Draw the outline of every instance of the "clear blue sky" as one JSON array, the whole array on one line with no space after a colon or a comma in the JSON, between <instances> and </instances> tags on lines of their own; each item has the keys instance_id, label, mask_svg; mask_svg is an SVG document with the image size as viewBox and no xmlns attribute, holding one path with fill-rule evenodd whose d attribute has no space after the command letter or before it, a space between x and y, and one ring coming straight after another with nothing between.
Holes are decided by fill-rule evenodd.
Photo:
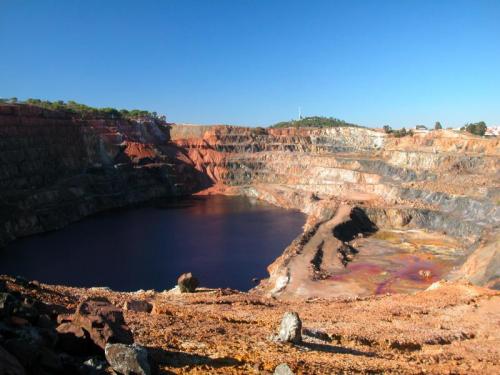
<instances>
[{"instance_id":1,"label":"clear blue sky","mask_svg":"<svg viewBox=\"0 0 500 375\"><path fill-rule=\"evenodd\" d=\"M484 120L489 124L500 124L500 1L458 0L331 1L215 0L116 1L90 0L0 0L0 97L7 97L73 100L91 105L154 110L166 114L169 120L178 122L265 125L296 117L299 105L304 115L327 115L370 126L389 124L395 128L418 123L432 124L438 119L445 126L457 126L467 122Z\"/></svg>"}]
</instances>

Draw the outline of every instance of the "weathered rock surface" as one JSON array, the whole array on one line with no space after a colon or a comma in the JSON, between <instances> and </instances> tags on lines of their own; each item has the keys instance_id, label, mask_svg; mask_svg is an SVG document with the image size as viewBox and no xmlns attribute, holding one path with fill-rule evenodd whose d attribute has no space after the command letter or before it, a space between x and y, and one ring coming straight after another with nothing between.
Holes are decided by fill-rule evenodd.
<instances>
[{"instance_id":1,"label":"weathered rock surface","mask_svg":"<svg viewBox=\"0 0 500 375\"><path fill-rule=\"evenodd\" d=\"M106 298L93 298L84 301L79 304L72 318L72 325L82 329L89 334L92 341L103 350L108 343L114 343L133 344L132 334L125 322L122 310L111 304Z\"/></svg>"},{"instance_id":2,"label":"weathered rock surface","mask_svg":"<svg viewBox=\"0 0 500 375\"><path fill-rule=\"evenodd\" d=\"M137 345L111 344L107 344L105 348L105 355L108 362L117 373L125 375L150 375L151 371L149 363L147 350Z\"/></svg>"}]
</instances>

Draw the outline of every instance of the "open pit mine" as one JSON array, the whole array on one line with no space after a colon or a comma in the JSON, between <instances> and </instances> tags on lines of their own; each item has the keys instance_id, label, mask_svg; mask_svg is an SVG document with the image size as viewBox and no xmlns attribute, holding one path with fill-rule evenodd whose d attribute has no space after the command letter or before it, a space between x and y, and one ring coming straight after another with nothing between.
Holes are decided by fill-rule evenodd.
<instances>
[{"instance_id":1,"label":"open pit mine","mask_svg":"<svg viewBox=\"0 0 500 375\"><path fill-rule=\"evenodd\" d=\"M448 130L440 130L398 138L377 130L353 127L319 128L249 128L229 126L195 126L168 124L158 120L137 120L85 118L22 104L0 105L0 247L0 262L9 245L23 237L58 230L91 215L169 197L218 194L251 197L283 208L299 210L307 216L302 232L268 267L269 275L249 291L206 287L188 273L162 290L120 292L98 285L89 289L47 284L13 275L0 276L0 374L97 374L114 373L251 374L422 373L500 374L500 137L480 137Z\"/></svg>"}]
</instances>

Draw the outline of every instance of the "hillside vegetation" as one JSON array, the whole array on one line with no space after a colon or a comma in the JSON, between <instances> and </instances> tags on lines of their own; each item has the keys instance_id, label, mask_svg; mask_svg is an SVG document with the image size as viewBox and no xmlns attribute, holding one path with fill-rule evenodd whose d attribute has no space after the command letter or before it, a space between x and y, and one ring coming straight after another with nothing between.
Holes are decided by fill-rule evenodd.
<instances>
[{"instance_id":1,"label":"hillside vegetation","mask_svg":"<svg viewBox=\"0 0 500 375\"><path fill-rule=\"evenodd\" d=\"M165 116L159 115L155 112L151 112L146 110L132 109L134 110L120 109L120 110L110 107L105 107L101 108L93 107L70 100L66 102L61 100L52 102L47 100L33 99L31 98L24 101L20 101L15 98L11 98L9 99L0 99L0 103L16 103L27 104L45 109L70 113L79 116L87 118L89 117L96 118L111 118L115 119L124 118L130 118L135 119L139 118L156 119L165 121L166 120Z\"/></svg>"},{"instance_id":2,"label":"hillside vegetation","mask_svg":"<svg viewBox=\"0 0 500 375\"><path fill-rule=\"evenodd\" d=\"M311 117L306 117L299 120L293 120L281 122L275 124L271 126L272 128L303 127L316 127L320 128L333 127L361 127L360 125L349 123L343 120L331 117L313 116Z\"/></svg>"}]
</instances>

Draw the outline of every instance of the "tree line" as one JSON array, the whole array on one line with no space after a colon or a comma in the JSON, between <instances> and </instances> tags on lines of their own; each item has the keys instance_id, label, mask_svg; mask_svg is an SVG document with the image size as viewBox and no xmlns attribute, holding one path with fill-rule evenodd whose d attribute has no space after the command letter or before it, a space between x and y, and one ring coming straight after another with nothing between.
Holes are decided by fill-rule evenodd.
<instances>
[{"instance_id":1,"label":"tree line","mask_svg":"<svg viewBox=\"0 0 500 375\"><path fill-rule=\"evenodd\" d=\"M279 122L271 126L272 128L303 127L316 127L320 128L333 127L361 127L360 125L349 123L343 120L331 117L313 116L309 117L305 117L298 120L294 120Z\"/></svg>"},{"instance_id":2,"label":"tree line","mask_svg":"<svg viewBox=\"0 0 500 375\"><path fill-rule=\"evenodd\" d=\"M146 110L132 109L134 110L120 109L120 110L110 107L105 107L101 108L93 107L70 100L66 102L61 100L56 101L52 101L29 98L28 100L20 101L14 97L9 99L0 99L0 103L18 103L31 105L50 110L61 111L84 117L94 117L116 119L122 118L131 119L145 118L166 121L166 117L164 115L160 115L156 112L151 112Z\"/></svg>"}]
</instances>

